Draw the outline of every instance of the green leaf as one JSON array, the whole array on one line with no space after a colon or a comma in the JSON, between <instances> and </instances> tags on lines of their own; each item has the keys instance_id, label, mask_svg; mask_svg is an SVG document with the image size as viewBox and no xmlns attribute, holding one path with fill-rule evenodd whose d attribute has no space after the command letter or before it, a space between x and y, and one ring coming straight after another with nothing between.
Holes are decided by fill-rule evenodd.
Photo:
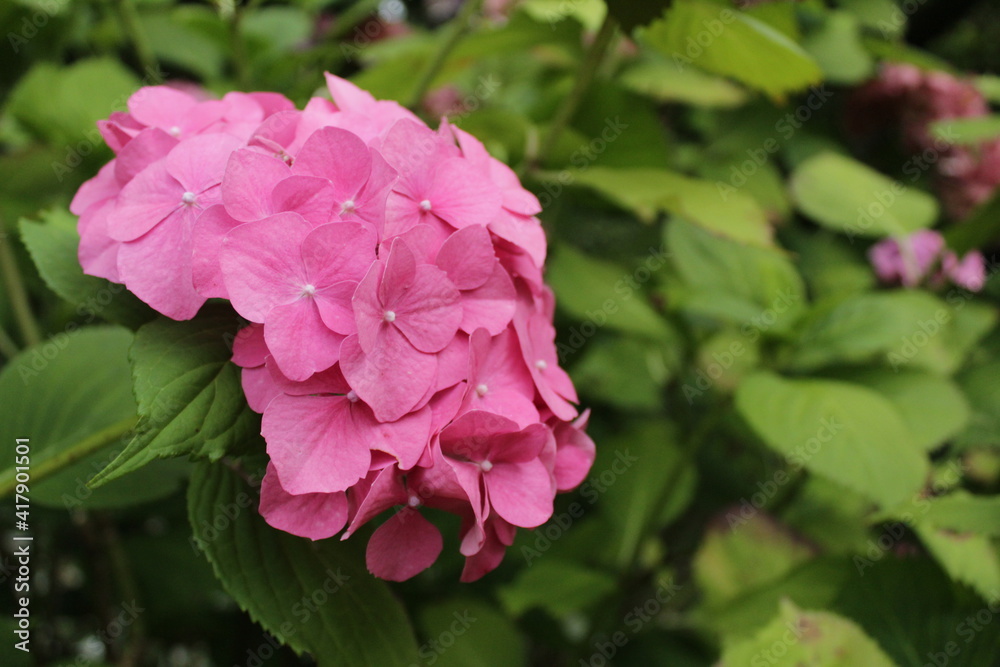
<instances>
[{"instance_id":1,"label":"green leaf","mask_svg":"<svg viewBox=\"0 0 1000 667\"><path fill-rule=\"evenodd\" d=\"M606 536L606 543L611 551L610 561L620 568L630 562L649 530L662 527L677 517L693 496L696 474L695 468L678 445L676 429L673 423L663 420L633 421L617 438L598 448L597 459L584 486L584 498L597 494L601 514L609 519L610 531Z\"/></svg>"},{"instance_id":2,"label":"green leaf","mask_svg":"<svg viewBox=\"0 0 1000 667\"><path fill-rule=\"evenodd\" d=\"M421 664L431 664L443 667L516 667L528 665L524 639L510 619L483 602L468 598L451 598L422 608L419 613L420 624L429 641L421 646Z\"/></svg>"},{"instance_id":3,"label":"green leaf","mask_svg":"<svg viewBox=\"0 0 1000 667\"><path fill-rule=\"evenodd\" d=\"M893 370L921 368L947 374L956 370L973 344L992 327L994 315L987 309L965 300L959 295L950 295L946 303L928 293L912 290L900 290L892 292L867 293L820 305L811 314L801 333L799 345L789 360L793 368L804 370L816 369L836 362L861 363L879 359Z\"/></svg>"},{"instance_id":4,"label":"green leaf","mask_svg":"<svg viewBox=\"0 0 1000 667\"><path fill-rule=\"evenodd\" d=\"M762 512L757 512L746 519L734 511L727 513L727 524L717 521L710 525L692 561L693 576L703 596L703 602L707 607L718 608L745 593L780 579L798 566L812 558L815 550L787 528Z\"/></svg>"},{"instance_id":5,"label":"green leaf","mask_svg":"<svg viewBox=\"0 0 1000 667\"><path fill-rule=\"evenodd\" d=\"M1000 115L987 115L983 116L964 118L951 118L934 122L929 129L932 136L951 144L966 145L976 145L1000 136Z\"/></svg>"},{"instance_id":6,"label":"green leaf","mask_svg":"<svg viewBox=\"0 0 1000 667\"><path fill-rule=\"evenodd\" d=\"M626 33L630 33L637 27L647 24L663 15L664 9L668 8L673 4L673 0L647 0L643 2L633 2L629 0L606 0L608 10L619 22Z\"/></svg>"},{"instance_id":7,"label":"green leaf","mask_svg":"<svg viewBox=\"0 0 1000 667\"><path fill-rule=\"evenodd\" d=\"M661 389L667 374L662 345L625 337L616 337L611 340L596 340L587 344L585 356L572 368L572 375L577 386L585 396L595 398L626 409L656 410L662 406ZM570 338L572 338L575 327L570 327Z\"/></svg>"},{"instance_id":8,"label":"green leaf","mask_svg":"<svg viewBox=\"0 0 1000 667\"><path fill-rule=\"evenodd\" d=\"M186 455L216 460L227 454L244 451L257 441L260 430L259 416L250 410L242 391L239 369L230 362L231 342L236 330L237 318L224 312L220 314L203 313L195 320L180 323L162 318L140 327L130 354L133 373L133 388L137 399L140 418L135 437L124 451L92 480L92 486L98 486L139 468L155 459Z\"/></svg>"},{"instance_id":9,"label":"green leaf","mask_svg":"<svg viewBox=\"0 0 1000 667\"><path fill-rule=\"evenodd\" d=\"M895 373L870 371L850 376L850 380L874 389L891 401L903 419L914 439L916 446L928 452L935 449L963 430L972 414L964 395L955 383L948 379L930 373L915 371L903 371Z\"/></svg>"},{"instance_id":10,"label":"green leaf","mask_svg":"<svg viewBox=\"0 0 1000 667\"><path fill-rule=\"evenodd\" d=\"M621 84L632 91L651 98L659 102L688 104L703 107L720 107L727 108L740 106L747 100L747 94L743 89L723 78L709 75L694 69L679 69L668 61L651 59L636 64L624 70L619 77Z\"/></svg>"},{"instance_id":11,"label":"green leaf","mask_svg":"<svg viewBox=\"0 0 1000 667\"><path fill-rule=\"evenodd\" d=\"M672 261L681 280L683 289L676 296L675 304L685 310L736 324L754 340L766 332L779 333L787 332L805 309L805 289L800 276L789 260L776 250L750 247L721 238L681 220L673 220L666 225L666 240Z\"/></svg>"},{"instance_id":12,"label":"green leaf","mask_svg":"<svg viewBox=\"0 0 1000 667\"><path fill-rule=\"evenodd\" d=\"M542 560L521 572L516 579L499 590L498 595L506 610L513 616L520 616L531 609L541 608L557 619L586 611L616 589L617 585L615 578L605 572L591 568L572 561L549 558Z\"/></svg>"},{"instance_id":13,"label":"green leaf","mask_svg":"<svg viewBox=\"0 0 1000 667\"><path fill-rule=\"evenodd\" d=\"M922 488L929 468L927 459L917 446L895 407L879 394L865 387L841 382L818 380L790 380L762 371L745 379L736 392L736 405L740 414L766 444L786 458L793 467L803 467L812 472L829 478L887 507L909 500Z\"/></svg>"},{"instance_id":14,"label":"green leaf","mask_svg":"<svg viewBox=\"0 0 1000 667\"><path fill-rule=\"evenodd\" d=\"M1000 496L976 496L964 491L957 491L946 496L931 498L925 512L921 518L921 522L933 527L960 533L974 533L1000 538Z\"/></svg>"},{"instance_id":15,"label":"green leaf","mask_svg":"<svg viewBox=\"0 0 1000 667\"><path fill-rule=\"evenodd\" d=\"M833 83L844 84L857 84L870 77L874 69L874 61L860 39L860 21L850 13L842 11L831 11L824 14L821 26L804 40L803 47L816 59L823 71L826 79Z\"/></svg>"},{"instance_id":16,"label":"green leaf","mask_svg":"<svg viewBox=\"0 0 1000 667\"><path fill-rule=\"evenodd\" d=\"M952 579L970 586L985 599L995 603L1000 603L1000 559L995 548L987 537L970 533L961 534L933 528L923 523L916 523L914 530L929 551Z\"/></svg>"},{"instance_id":17,"label":"green leaf","mask_svg":"<svg viewBox=\"0 0 1000 667\"><path fill-rule=\"evenodd\" d=\"M76 306L76 314L90 321L97 317L120 323L134 329L157 316L155 312L126 289L124 285L113 283L105 279L83 274L77 255L79 236L76 230L76 218L64 210L55 209L41 214L43 222L37 223L24 219L20 221L21 237L45 283L61 297Z\"/></svg>"},{"instance_id":18,"label":"green leaf","mask_svg":"<svg viewBox=\"0 0 1000 667\"><path fill-rule=\"evenodd\" d=\"M876 642L853 622L834 613L822 611L802 611L791 601L782 601L777 617L752 638L726 647L718 667L743 667L763 662L765 657L775 656L777 665L807 665L817 667L854 667L858 665L869 667L895 667Z\"/></svg>"},{"instance_id":19,"label":"green leaf","mask_svg":"<svg viewBox=\"0 0 1000 667\"><path fill-rule=\"evenodd\" d=\"M852 237L870 237L903 236L932 225L938 215L937 201L929 194L889 178L851 158L833 153L822 153L801 163L791 177L790 186L793 197L802 212L820 224Z\"/></svg>"},{"instance_id":20,"label":"green leaf","mask_svg":"<svg viewBox=\"0 0 1000 667\"><path fill-rule=\"evenodd\" d=\"M580 22L587 30L597 32L607 12L607 8L603 0L577 0L572 3L565 3L561 0L525 0L516 7L540 23L553 24L569 18L573 18Z\"/></svg>"},{"instance_id":21,"label":"green leaf","mask_svg":"<svg viewBox=\"0 0 1000 667\"><path fill-rule=\"evenodd\" d=\"M799 45L771 26L742 12L710 2L691 0L678 0L663 18L637 34L640 42L672 59L678 67L695 66L714 73L728 76L777 98L789 92L802 89L821 80L822 73L816 62Z\"/></svg>"},{"instance_id":22,"label":"green leaf","mask_svg":"<svg viewBox=\"0 0 1000 667\"><path fill-rule=\"evenodd\" d=\"M548 262L547 278L557 297L557 304L576 317L590 322L596 327L607 326L614 329L642 335L657 340L668 339L671 332L663 318L631 287L628 281L634 281L633 272L588 256L567 245L562 245ZM647 270L647 274L664 266L666 259L656 250L643 265ZM569 343L574 349L580 346Z\"/></svg>"},{"instance_id":23,"label":"green leaf","mask_svg":"<svg viewBox=\"0 0 1000 667\"><path fill-rule=\"evenodd\" d=\"M1000 442L1000 386L996 380L1000 371L1000 361L994 361L968 369L961 374L958 380L972 407L972 416L966 429L956 440L962 447L984 446L996 447Z\"/></svg>"},{"instance_id":24,"label":"green leaf","mask_svg":"<svg viewBox=\"0 0 1000 667\"><path fill-rule=\"evenodd\" d=\"M111 58L92 58L77 61L73 65L62 67L46 62L36 64L20 81L7 102L7 111L22 124L38 136L52 144L67 144L69 154L78 143L86 144L88 152L96 146L103 145L95 126L97 120L107 118L112 111L123 110L128 97L139 87L139 81L121 63ZM67 167L72 168L77 165L68 162ZM78 150L77 159L84 153Z\"/></svg>"},{"instance_id":25,"label":"green leaf","mask_svg":"<svg viewBox=\"0 0 1000 667\"><path fill-rule=\"evenodd\" d=\"M3 462L6 469L0 475L13 478L13 438L29 438L32 471L38 472L48 462L86 441L103 433L108 444L70 463L45 479L31 483L31 501L58 508L105 508L136 504L169 495L179 487L183 471L171 465L154 466L130 479L118 481L93 491L87 488L86 482L123 448L135 421L136 407L132 396L127 354L133 335L122 327L96 326L57 335L44 343L28 349L8 362L0 375L0 420L11 440L11 457Z\"/></svg>"},{"instance_id":26,"label":"green leaf","mask_svg":"<svg viewBox=\"0 0 1000 667\"><path fill-rule=\"evenodd\" d=\"M593 167L575 174L576 182L594 189L623 208L632 212L644 221L652 222L658 213L671 213L723 236L752 245L772 246L772 231L765 213L754 199L723 184L689 177L666 170L641 168L613 168Z\"/></svg>"},{"instance_id":27,"label":"green leaf","mask_svg":"<svg viewBox=\"0 0 1000 667\"><path fill-rule=\"evenodd\" d=\"M1000 237L1000 194L996 194L975 209L973 213L960 224L951 226L943 232L948 247L960 255L964 255L968 251L989 246Z\"/></svg>"},{"instance_id":28,"label":"green leaf","mask_svg":"<svg viewBox=\"0 0 1000 667\"><path fill-rule=\"evenodd\" d=\"M202 462L196 467L188 490L188 510L196 544L202 549L226 591L262 627L298 653L309 652L321 667L337 665L405 665L416 659L416 643L403 606L393 598L387 586L367 573L362 564L363 557L354 544L330 540L312 542L269 527L256 511L257 496L235 472L223 466Z\"/></svg>"}]
</instances>

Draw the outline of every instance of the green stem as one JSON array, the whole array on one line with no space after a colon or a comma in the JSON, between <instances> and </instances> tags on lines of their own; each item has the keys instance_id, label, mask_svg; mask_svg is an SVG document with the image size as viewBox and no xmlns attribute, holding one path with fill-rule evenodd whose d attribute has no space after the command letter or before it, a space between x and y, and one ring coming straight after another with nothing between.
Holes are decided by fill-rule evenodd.
<instances>
[{"instance_id":1,"label":"green stem","mask_svg":"<svg viewBox=\"0 0 1000 667\"><path fill-rule=\"evenodd\" d=\"M132 0L114 0L119 20L123 31L133 47L142 69L144 73L159 72L158 63L147 36L142 27L138 13Z\"/></svg>"},{"instance_id":2,"label":"green stem","mask_svg":"<svg viewBox=\"0 0 1000 667\"><path fill-rule=\"evenodd\" d=\"M135 427L136 420L133 416L111 425L84 439L67 449L37 465L32 467L30 473L31 483L37 483L88 456L117 441ZM0 497L4 497L13 492L17 484L15 476L15 471L12 467L0 476Z\"/></svg>"},{"instance_id":3,"label":"green stem","mask_svg":"<svg viewBox=\"0 0 1000 667\"><path fill-rule=\"evenodd\" d=\"M0 240L0 269L10 300L14 316L22 335L23 341L27 346L38 344L43 340L41 330L31 310L27 292L24 286L15 255L12 250L8 235L1 235Z\"/></svg>"},{"instance_id":4,"label":"green stem","mask_svg":"<svg viewBox=\"0 0 1000 667\"><path fill-rule=\"evenodd\" d=\"M244 11L236 7L229 19L229 31L232 50L232 61L235 77L240 90L246 90L251 86L251 82L246 45L242 32L242 22Z\"/></svg>"},{"instance_id":5,"label":"green stem","mask_svg":"<svg viewBox=\"0 0 1000 667\"><path fill-rule=\"evenodd\" d=\"M555 148L562 134L573 118L603 61L617 31L617 22L608 12L593 42L589 48L576 74L573 88L560 107L541 144L540 149L532 161L533 166L552 152Z\"/></svg>"},{"instance_id":6,"label":"green stem","mask_svg":"<svg viewBox=\"0 0 1000 667\"><path fill-rule=\"evenodd\" d=\"M484 0L466 0L459 12L448 26L446 36L435 54L422 73L407 105L411 109L416 109L444 65L448 57L469 30L472 17L478 12Z\"/></svg>"},{"instance_id":7,"label":"green stem","mask_svg":"<svg viewBox=\"0 0 1000 667\"><path fill-rule=\"evenodd\" d=\"M15 341L10 336L1 326L0 329L0 353L7 359L11 359L19 353L19 348Z\"/></svg>"}]
</instances>

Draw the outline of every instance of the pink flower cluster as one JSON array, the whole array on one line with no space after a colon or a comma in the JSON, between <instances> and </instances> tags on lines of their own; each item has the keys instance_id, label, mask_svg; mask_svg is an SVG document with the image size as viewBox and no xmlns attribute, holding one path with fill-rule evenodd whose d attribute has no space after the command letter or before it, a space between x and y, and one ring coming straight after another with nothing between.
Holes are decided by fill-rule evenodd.
<instances>
[{"instance_id":1,"label":"pink flower cluster","mask_svg":"<svg viewBox=\"0 0 1000 667\"><path fill-rule=\"evenodd\" d=\"M985 141L976 145L950 144L931 135L931 125L940 120L982 117L990 113L989 104L973 84L941 71L925 71L908 64L890 64L883 67L879 76L858 90L852 100L852 121L855 129L862 132L879 130L888 125L899 127L907 151L924 156L921 164L935 165L937 189L950 216L957 221L968 217L975 208L991 197L1000 183L1000 139Z\"/></svg>"},{"instance_id":2,"label":"pink flower cluster","mask_svg":"<svg viewBox=\"0 0 1000 667\"><path fill-rule=\"evenodd\" d=\"M498 566L518 527L535 528L552 516L554 495L579 485L595 458L570 378L558 365L552 324L554 299L541 279L546 247L538 200L472 136L444 122L436 132L395 102L381 101L341 79L327 75L332 99L313 98L302 111L278 95L232 93L219 100L204 100L168 87L143 88L130 99L128 113L114 114L100 129L117 156L79 191L71 207L80 217L80 260L86 272L120 282L164 315L177 319L192 318L207 298L225 298L251 324L239 333L232 360L243 368L243 388L251 408L263 414L262 429L271 463L262 484L260 512L272 526L310 539L347 538L374 517L397 508L374 532L366 550L369 569L383 579L404 580L431 566L443 548L442 535L421 513L427 508L461 516L460 551L467 558L462 580L474 580Z\"/></svg>"},{"instance_id":3,"label":"pink flower cluster","mask_svg":"<svg viewBox=\"0 0 1000 667\"><path fill-rule=\"evenodd\" d=\"M946 248L944 239L939 232L931 230L920 230L903 239L886 239L874 245L869 251L869 257L880 280L890 284L901 284L906 287L915 287L924 284L934 287L942 285L947 280L958 286L971 291L980 291L986 282L985 262L981 253L974 251L968 253L961 259L953 252Z\"/></svg>"}]
</instances>

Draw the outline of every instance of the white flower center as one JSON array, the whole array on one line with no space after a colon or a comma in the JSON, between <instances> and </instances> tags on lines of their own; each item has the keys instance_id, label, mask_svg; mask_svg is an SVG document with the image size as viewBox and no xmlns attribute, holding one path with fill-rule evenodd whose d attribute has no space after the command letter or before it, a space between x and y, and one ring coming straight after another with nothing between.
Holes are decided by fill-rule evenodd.
<instances>
[{"instance_id":1,"label":"white flower center","mask_svg":"<svg viewBox=\"0 0 1000 667\"><path fill-rule=\"evenodd\" d=\"M408 500L408 505L413 508L418 507L421 503L420 498L415 495L411 495Z\"/></svg>"},{"instance_id":2,"label":"white flower center","mask_svg":"<svg viewBox=\"0 0 1000 667\"><path fill-rule=\"evenodd\" d=\"M432 206L430 201L425 199L421 201L419 205L421 209L422 210L426 212L430 211L432 207Z\"/></svg>"},{"instance_id":3,"label":"white flower center","mask_svg":"<svg viewBox=\"0 0 1000 667\"><path fill-rule=\"evenodd\" d=\"M346 394L346 398L352 403L356 402L360 399L359 398L356 392L352 389Z\"/></svg>"},{"instance_id":4,"label":"white flower center","mask_svg":"<svg viewBox=\"0 0 1000 667\"><path fill-rule=\"evenodd\" d=\"M540 359L535 362L535 367L539 370L545 370L547 367L547 362L544 360Z\"/></svg>"},{"instance_id":5,"label":"white flower center","mask_svg":"<svg viewBox=\"0 0 1000 667\"><path fill-rule=\"evenodd\" d=\"M168 131L169 134L174 137L178 137L181 133L181 128L177 126L172 126Z\"/></svg>"},{"instance_id":6,"label":"white flower center","mask_svg":"<svg viewBox=\"0 0 1000 667\"><path fill-rule=\"evenodd\" d=\"M342 203L341 210L341 214L347 214L354 213L356 209L356 205L353 199L349 199Z\"/></svg>"},{"instance_id":7,"label":"white flower center","mask_svg":"<svg viewBox=\"0 0 1000 667\"><path fill-rule=\"evenodd\" d=\"M476 393L481 397L485 395L488 391L487 385L483 384L478 384L475 388Z\"/></svg>"},{"instance_id":8,"label":"white flower center","mask_svg":"<svg viewBox=\"0 0 1000 667\"><path fill-rule=\"evenodd\" d=\"M189 191L185 191L182 196L182 203L187 206L190 206L196 203L196 194Z\"/></svg>"},{"instance_id":9,"label":"white flower center","mask_svg":"<svg viewBox=\"0 0 1000 667\"><path fill-rule=\"evenodd\" d=\"M479 466L483 472L488 472L492 470L493 466L492 462L488 460L483 460L479 465Z\"/></svg>"},{"instance_id":10,"label":"white flower center","mask_svg":"<svg viewBox=\"0 0 1000 667\"><path fill-rule=\"evenodd\" d=\"M300 296L305 297L310 297L316 294L316 287L311 284L307 284L302 287Z\"/></svg>"},{"instance_id":11,"label":"white flower center","mask_svg":"<svg viewBox=\"0 0 1000 667\"><path fill-rule=\"evenodd\" d=\"M388 310L384 311L383 320L390 323L396 320L396 315L394 311Z\"/></svg>"}]
</instances>

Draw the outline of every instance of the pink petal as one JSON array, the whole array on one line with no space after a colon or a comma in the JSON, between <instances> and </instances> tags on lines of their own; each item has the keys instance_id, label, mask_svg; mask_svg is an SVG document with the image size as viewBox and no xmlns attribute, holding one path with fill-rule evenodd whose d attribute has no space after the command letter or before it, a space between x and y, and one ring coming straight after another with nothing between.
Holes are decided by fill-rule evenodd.
<instances>
[{"instance_id":1,"label":"pink petal","mask_svg":"<svg viewBox=\"0 0 1000 667\"><path fill-rule=\"evenodd\" d=\"M315 295L315 301L324 324L330 329L343 335L350 335L358 333L352 303L352 299L358 286L357 282L348 280L335 283L329 286L319 289Z\"/></svg>"},{"instance_id":2,"label":"pink petal","mask_svg":"<svg viewBox=\"0 0 1000 667\"><path fill-rule=\"evenodd\" d=\"M273 359L285 376L294 381L303 381L314 373L328 369L338 361L343 337L327 328L323 322L314 300L304 296L287 304L274 306L267 313L265 325L265 338Z\"/></svg>"},{"instance_id":3,"label":"pink petal","mask_svg":"<svg viewBox=\"0 0 1000 667\"><path fill-rule=\"evenodd\" d=\"M490 440L504 433L518 433L519 428L515 422L499 415L482 411L472 411L462 415L440 433L441 451L450 458L478 463L489 459L493 452L491 448Z\"/></svg>"},{"instance_id":4,"label":"pink petal","mask_svg":"<svg viewBox=\"0 0 1000 667\"><path fill-rule=\"evenodd\" d=\"M330 181L339 199L351 198L360 191L368 179L372 169L372 159L367 146L360 138L348 131L331 127L327 127L319 130L309 137L296 157L293 170L297 174L321 177Z\"/></svg>"},{"instance_id":5,"label":"pink petal","mask_svg":"<svg viewBox=\"0 0 1000 667\"><path fill-rule=\"evenodd\" d=\"M306 396L291 397L282 395L273 399L265 410L262 421L262 433L267 443L267 451L277 471L284 489L292 494L315 493L327 493L343 491L367 475L371 457L368 446L361 438L352 418L350 401L344 397Z\"/></svg>"},{"instance_id":6,"label":"pink petal","mask_svg":"<svg viewBox=\"0 0 1000 667\"><path fill-rule=\"evenodd\" d=\"M273 464L268 464L267 470L261 484L261 494L259 510L266 522L273 527L298 536L316 540L329 538L341 530L346 523L348 507L346 493L310 493L298 495L289 494L281 485Z\"/></svg>"},{"instance_id":7,"label":"pink petal","mask_svg":"<svg viewBox=\"0 0 1000 667\"><path fill-rule=\"evenodd\" d=\"M421 458L428 444L431 433L432 411L426 407L416 412L412 412L393 422L381 423L375 420L369 408L357 402L353 410L357 430L364 434L364 440L371 449L385 452L393 456L398 462L398 468L405 471L414 467Z\"/></svg>"},{"instance_id":8,"label":"pink petal","mask_svg":"<svg viewBox=\"0 0 1000 667\"><path fill-rule=\"evenodd\" d=\"M185 191L200 193L222 182L230 156L234 151L242 146L243 142L227 134L218 133L195 136L180 143L166 156L167 172L180 183Z\"/></svg>"},{"instance_id":9,"label":"pink petal","mask_svg":"<svg viewBox=\"0 0 1000 667\"><path fill-rule=\"evenodd\" d=\"M230 298L224 282L220 264L220 256L226 234L242 222L230 217L223 205L214 205L205 210L197 219L193 231L193 243L192 264L194 288L205 298Z\"/></svg>"},{"instance_id":10,"label":"pink petal","mask_svg":"<svg viewBox=\"0 0 1000 667\"><path fill-rule=\"evenodd\" d=\"M132 241L144 235L166 218L184 208L183 196L185 191L181 185L168 174L165 161L159 161L150 165L128 183L122 190L118 197L115 209L108 218L108 229L112 238L121 241Z\"/></svg>"},{"instance_id":11,"label":"pink petal","mask_svg":"<svg viewBox=\"0 0 1000 667\"><path fill-rule=\"evenodd\" d=\"M247 223L234 228L226 235L220 255L220 265L225 284L234 308L244 317L252 321L261 323L270 309L277 305L290 303L301 297L303 287L308 284L299 247L313 227L296 213L280 213L263 220Z\"/></svg>"},{"instance_id":12,"label":"pink petal","mask_svg":"<svg viewBox=\"0 0 1000 667\"><path fill-rule=\"evenodd\" d=\"M537 219L502 212L488 224L489 230L497 236L515 245L527 253L536 268L541 268L545 263L547 244L544 230Z\"/></svg>"},{"instance_id":13,"label":"pink petal","mask_svg":"<svg viewBox=\"0 0 1000 667\"><path fill-rule=\"evenodd\" d=\"M355 222L339 222L319 226L310 232L302 244L302 256L309 280L318 287L331 285L344 281L360 281L365 275L376 260L375 252L377 240L374 230L370 226Z\"/></svg>"},{"instance_id":14,"label":"pink petal","mask_svg":"<svg viewBox=\"0 0 1000 667\"><path fill-rule=\"evenodd\" d=\"M275 186L271 194L272 206L275 211L289 211L296 212L315 226L325 224L337 219L335 208L337 203L335 193L329 182L324 179L308 176L292 175Z\"/></svg>"},{"instance_id":15,"label":"pink petal","mask_svg":"<svg viewBox=\"0 0 1000 667\"><path fill-rule=\"evenodd\" d=\"M432 565L442 550L443 544L440 532L416 510L404 509L391 517L375 531L369 541L366 553L367 566L370 572L380 578L391 581L404 581L413 577Z\"/></svg>"},{"instance_id":16,"label":"pink petal","mask_svg":"<svg viewBox=\"0 0 1000 667\"><path fill-rule=\"evenodd\" d=\"M460 290L471 290L482 286L490 277L497 262L489 232L483 226L474 225L460 230L451 235L440 248L435 263L446 273L453 284Z\"/></svg>"},{"instance_id":17,"label":"pink petal","mask_svg":"<svg viewBox=\"0 0 1000 667\"><path fill-rule=\"evenodd\" d=\"M281 389L273 380L269 371L263 366L249 368L244 368L241 373L241 385L249 406L254 412L263 413L271 401L277 396L282 395Z\"/></svg>"},{"instance_id":18,"label":"pink petal","mask_svg":"<svg viewBox=\"0 0 1000 667\"><path fill-rule=\"evenodd\" d=\"M237 332L233 342L233 363L244 368L264 365L267 357L270 353L266 346L263 326L259 324L251 324L244 327Z\"/></svg>"},{"instance_id":19,"label":"pink petal","mask_svg":"<svg viewBox=\"0 0 1000 667\"><path fill-rule=\"evenodd\" d=\"M186 93L177 90L171 87L162 85L144 87L132 95L128 101L129 113L142 124L149 126L155 126L167 129L181 124L181 120L185 114L194 108L197 103L196 99Z\"/></svg>"},{"instance_id":20,"label":"pink petal","mask_svg":"<svg viewBox=\"0 0 1000 667\"><path fill-rule=\"evenodd\" d=\"M364 109L369 105L376 102L374 96L345 79L326 72L325 76L328 89L338 108L342 110L353 110Z\"/></svg>"},{"instance_id":21,"label":"pink petal","mask_svg":"<svg viewBox=\"0 0 1000 667\"><path fill-rule=\"evenodd\" d=\"M150 128L142 131L123 147L115 161L115 176L120 184L125 185L148 166L164 157L178 144L178 140L158 128Z\"/></svg>"},{"instance_id":22,"label":"pink petal","mask_svg":"<svg viewBox=\"0 0 1000 667\"><path fill-rule=\"evenodd\" d=\"M549 474L542 462L537 459L520 463L496 463L491 470L483 473L490 505L498 515L515 526L533 528L546 522L552 516L554 492Z\"/></svg>"},{"instance_id":23,"label":"pink petal","mask_svg":"<svg viewBox=\"0 0 1000 667\"><path fill-rule=\"evenodd\" d=\"M440 269L429 265L421 265L417 268L412 282L405 291L393 290L389 299L385 301L385 308L396 313L395 326L403 333L413 346L421 351L431 353L440 351L454 338L462 318L462 310L458 305L459 293Z\"/></svg>"},{"instance_id":24,"label":"pink petal","mask_svg":"<svg viewBox=\"0 0 1000 667\"><path fill-rule=\"evenodd\" d=\"M474 225L486 225L492 221L501 210L501 198L499 190L487 177L470 169L467 161L459 158L450 158L439 163L435 168L433 186L425 196L431 206L430 211L456 228Z\"/></svg>"},{"instance_id":25,"label":"pink petal","mask_svg":"<svg viewBox=\"0 0 1000 667\"><path fill-rule=\"evenodd\" d=\"M496 335L504 331L512 320L516 309L516 291L510 277L499 262L494 262L492 274L480 288L461 292L462 317L460 326L462 330L471 333L480 327L484 328L492 335Z\"/></svg>"},{"instance_id":26,"label":"pink petal","mask_svg":"<svg viewBox=\"0 0 1000 667\"><path fill-rule=\"evenodd\" d=\"M452 386L467 379L469 367L469 338L460 332L447 346L438 353L438 376L435 390L441 390Z\"/></svg>"},{"instance_id":27,"label":"pink petal","mask_svg":"<svg viewBox=\"0 0 1000 667\"><path fill-rule=\"evenodd\" d=\"M133 293L160 313L176 320L185 320L193 317L206 299L195 291L193 284L192 265L191 218L195 212L189 211L171 218L167 223L158 226L140 238L121 245L118 252L118 267L120 276Z\"/></svg>"},{"instance_id":28,"label":"pink petal","mask_svg":"<svg viewBox=\"0 0 1000 667\"><path fill-rule=\"evenodd\" d=\"M222 184L222 199L226 207L226 211L235 219L246 222L262 219L276 212L272 205L271 193L277 183L291 175L291 171L282 160L250 149L242 149L234 152L229 159Z\"/></svg>"},{"instance_id":29,"label":"pink petal","mask_svg":"<svg viewBox=\"0 0 1000 667\"><path fill-rule=\"evenodd\" d=\"M109 236L107 228L108 218L114 208L114 200L108 199L87 209L80 217L78 224L81 236L78 248L78 258L84 273L105 278L113 282L121 282L118 270L118 255L120 243Z\"/></svg>"},{"instance_id":30,"label":"pink petal","mask_svg":"<svg viewBox=\"0 0 1000 667\"><path fill-rule=\"evenodd\" d=\"M391 507L407 503L409 498L402 481L402 477L395 465L391 465L384 468L371 471L367 477L361 480L350 489L351 509L351 517L348 529L342 536L342 540L348 539L352 533L371 519Z\"/></svg>"},{"instance_id":31,"label":"pink petal","mask_svg":"<svg viewBox=\"0 0 1000 667\"><path fill-rule=\"evenodd\" d=\"M437 372L437 360L435 355L425 354L413 349L395 329L389 327L379 346L368 355L363 352L356 336L350 336L344 342L341 349L341 367L350 385L372 410L379 421L395 421L412 410L422 399L435 380Z\"/></svg>"},{"instance_id":32,"label":"pink petal","mask_svg":"<svg viewBox=\"0 0 1000 667\"><path fill-rule=\"evenodd\" d=\"M554 433L557 443L557 451L554 472L558 491L568 491L582 483L592 466L596 455L594 441L583 431L589 413L585 412L582 416L573 423L561 422L554 427Z\"/></svg>"}]
</instances>

